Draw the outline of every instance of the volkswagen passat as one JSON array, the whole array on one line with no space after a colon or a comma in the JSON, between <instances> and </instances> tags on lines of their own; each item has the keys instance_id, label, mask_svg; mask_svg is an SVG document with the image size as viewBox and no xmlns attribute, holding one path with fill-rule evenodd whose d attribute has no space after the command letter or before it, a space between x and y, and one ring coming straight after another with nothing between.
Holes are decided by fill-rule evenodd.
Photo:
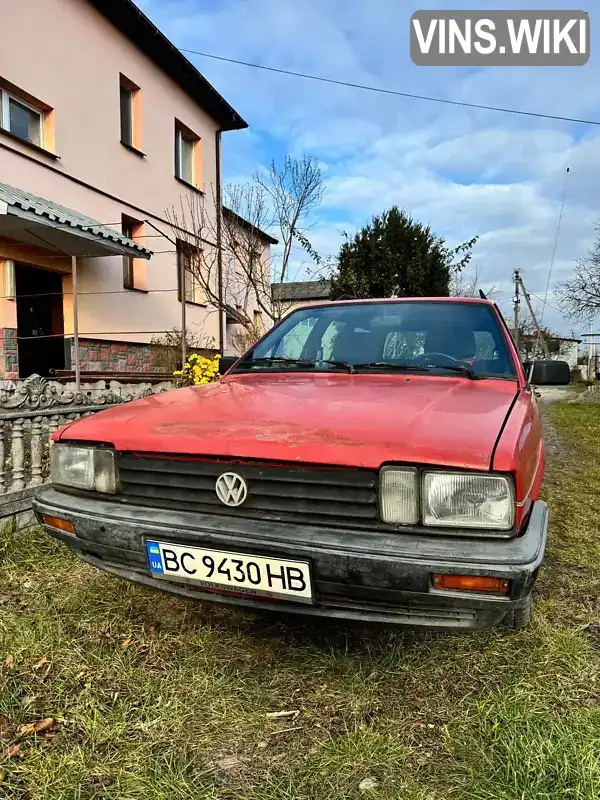
<instances>
[{"instance_id":1,"label":"volkswagen passat","mask_svg":"<svg viewBox=\"0 0 600 800\"><path fill-rule=\"evenodd\" d=\"M326 303L293 311L229 368L217 383L145 398L68 424L55 434L51 454L52 484L40 490L34 508L45 528L91 565L142 584L198 599L321 616L386 622L445 629L476 629L504 622L516 628L530 620L532 588L545 551L548 507L539 498L545 463L539 410L531 387L499 310L487 300L420 299ZM534 380L558 383L569 381L568 364L536 361Z\"/></svg>"}]
</instances>

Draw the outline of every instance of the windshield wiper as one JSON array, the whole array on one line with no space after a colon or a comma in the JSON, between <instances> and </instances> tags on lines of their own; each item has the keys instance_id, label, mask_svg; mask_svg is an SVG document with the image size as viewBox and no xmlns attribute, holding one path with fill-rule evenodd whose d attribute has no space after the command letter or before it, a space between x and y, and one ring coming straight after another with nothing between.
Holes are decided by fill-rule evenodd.
<instances>
[{"instance_id":1,"label":"windshield wiper","mask_svg":"<svg viewBox=\"0 0 600 800\"><path fill-rule=\"evenodd\" d=\"M463 374L472 380L478 380L482 377L464 365L427 365L397 364L392 362L380 361L375 362L359 363L353 365L355 370L368 369L386 371L421 372L426 372L440 369L453 371Z\"/></svg>"},{"instance_id":2,"label":"windshield wiper","mask_svg":"<svg viewBox=\"0 0 600 800\"><path fill-rule=\"evenodd\" d=\"M457 372L463 374L467 377L472 380L478 380L483 377L479 375L471 369L463 365L456 365L430 365L425 369L435 370L440 369L452 371Z\"/></svg>"},{"instance_id":3,"label":"windshield wiper","mask_svg":"<svg viewBox=\"0 0 600 800\"><path fill-rule=\"evenodd\" d=\"M322 359L318 359L316 363L322 363L330 365L347 369L349 373L355 373L355 366L345 361L340 360Z\"/></svg>"},{"instance_id":4,"label":"windshield wiper","mask_svg":"<svg viewBox=\"0 0 600 800\"><path fill-rule=\"evenodd\" d=\"M406 364L400 364L384 361L374 361L376 362L360 363L354 364L353 366L355 370L367 369L387 371L406 371L415 372L428 371L428 367L418 365Z\"/></svg>"},{"instance_id":5,"label":"windshield wiper","mask_svg":"<svg viewBox=\"0 0 600 800\"><path fill-rule=\"evenodd\" d=\"M263 357L261 358L249 359L246 363L239 365L250 367L254 365L276 365L286 366L290 365L313 368L318 364L327 364L346 369L350 374L355 371L353 365L345 361L322 359L315 360L299 358L273 357Z\"/></svg>"},{"instance_id":6,"label":"windshield wiper","mask_svg":"<svg viewBox=\"0 0 600 800\"><path fill-rule=\"evenodd\" d=\"M314 365L313 361L306 359L279 357L263 357L257 358L247 359L244 364L245 366L260 365L280 365L278 364L285 365L290 364L294 365L309 366Z\"/></svg>"}]
</instances>

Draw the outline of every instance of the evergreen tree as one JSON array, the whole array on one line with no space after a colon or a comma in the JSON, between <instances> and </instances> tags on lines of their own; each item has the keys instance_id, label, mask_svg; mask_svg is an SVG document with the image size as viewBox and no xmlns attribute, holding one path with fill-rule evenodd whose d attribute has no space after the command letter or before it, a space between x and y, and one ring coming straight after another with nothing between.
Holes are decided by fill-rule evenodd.
<instances>
[{"instance_id":1,"label":"evergreen tree","mask_svg":"<svg viewBox=\"0 0 600 800\"><path fill-rule=\"evenodd\" d=\"M332 277L331 299L403 296L448 296L451 274L459 271L470 261L472 248L477 237L453 249L447 248L444 239L434 235L429 226L425 226L413 219L404 211L395 206L388 211L376 216L351 239L347 239L341 247L337 263L337 270ZM455 258L460 255L460 259L455 262Z\"/></svg>"}]
</instances>

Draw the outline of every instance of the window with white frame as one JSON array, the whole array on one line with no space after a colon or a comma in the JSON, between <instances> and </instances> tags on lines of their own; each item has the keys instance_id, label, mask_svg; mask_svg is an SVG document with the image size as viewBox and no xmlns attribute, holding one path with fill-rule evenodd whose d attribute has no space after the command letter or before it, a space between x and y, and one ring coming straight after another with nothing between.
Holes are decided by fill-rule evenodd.
<instances>
[{"instance_id":1,"label":"window with white frame","mask_svg":"<svg viewBox=\"0 0 600 800\"><path fill-rule=\"evenodd\" d=\"M176 121L175 132L175 173L176 177L194 186L198 185L199 177L196 167L197 157L196 151L200 143L200 139Z\"/></svg>"},{"instance_id":2,"label":"window with white frame","mask_svg":"<svg viewBox=\"0 0 600 800\"><path fill-rule=\"evenodd\" d=\"M43 147L44 112L23 99L3 88L0 88L1 104L1 127L15 136L40 147Z\"/></svg>"}]
</instances>

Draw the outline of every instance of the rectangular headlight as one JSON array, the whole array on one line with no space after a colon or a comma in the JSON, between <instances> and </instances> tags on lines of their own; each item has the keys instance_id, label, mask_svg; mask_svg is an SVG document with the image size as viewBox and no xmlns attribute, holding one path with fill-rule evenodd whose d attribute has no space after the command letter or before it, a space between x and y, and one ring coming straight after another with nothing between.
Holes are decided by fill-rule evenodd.
<instances>
[{"instance_id":1,"label":"rectangular headlight","mask_svg":"<svg viewBox=\"0 0 600 800\"><path fill-rule=\"evenodd\" d=\"M444 472L428 472L423 475L422 498L422 520L424 525L466 528L477 528L501 530L509 530L513 527L515 514L514 488L511 480L505 476Z\"/></svg>"},{"instance_id":2,"label":"rectangular headlight","mask_svg":"<svg viewBox=\"0 0 600 800\"><path fill-rule=\"evenodd\" d=\"M108 449L100 448L74 446L63 444L53 444L50 451L51 479L53 483L69 487L114 494L117 490L117 482L114 452Z\"/></svg>"},{"instance_id":3,"label":"rectangular headlight","mask_svg":"<svg viewBox=\"0 0 600 800\"><path fill-rule=\"evenodd\" d=\"M416 469L395 467L382 467L380 474L380 512L382 521L388 523L404 524L408 525L417 523L419 518L418 503L418 474Z\"/></svg>"}]
</instances>

